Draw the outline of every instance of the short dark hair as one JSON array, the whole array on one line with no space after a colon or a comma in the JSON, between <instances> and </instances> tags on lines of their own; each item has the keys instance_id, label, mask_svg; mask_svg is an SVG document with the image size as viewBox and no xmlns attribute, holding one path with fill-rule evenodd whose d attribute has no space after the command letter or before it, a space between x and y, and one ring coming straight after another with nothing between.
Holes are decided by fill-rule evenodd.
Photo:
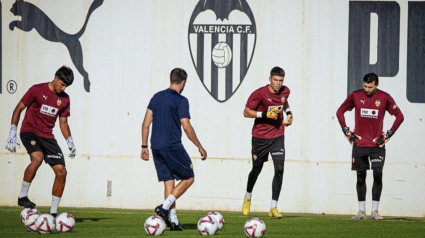
<instances>
[{"instance_id":1,"label":"short dark hair","mask_svg":"<svg viewBox=\"0 0 425 238\"><path fill-rule=\"evenodd\" d=\"M170 74L170 83L173 84L180 84L182 81L187 79L187 75L186 71L180 68L176 68L172 70Z\"/></svg>"},{"instance_id":2,"label":"short dark hair","mask_svg":"<svg viewBox=\"0 0 425 238\"><path fill-rule=\"evenodd\" d=\"M366 74L363 79L363 82L367 83L371 83L375 81L375 85L378 85L379 84L379 80L378 75L377 75L374 73L368 73L370 74Z\"/></svg>"},{"instance_id":3,"label":"short dark hair","mask_svg":"<svg viewBox=\"0 0 425 238\"><path fill-rule=\"evenodd\" d=\"M69 67L64 65L64 66L61 67L56 71L55 76L59 78L61 80L68 86L69 86L73 83L74 77L73 72Z\"/></svg>"},{"instance_id":4,"label":"short dark hair","mask_svg":"<svg viewBox=\"0 0 425 238\"><path fill-rule=\"evenodd\" d=\"M270 77L274 76L272 75L280 76L284 77L285 75L285 71L281 68L277 66L273 68L272 68L270 72Z\"/></svg>"}]
</instances>

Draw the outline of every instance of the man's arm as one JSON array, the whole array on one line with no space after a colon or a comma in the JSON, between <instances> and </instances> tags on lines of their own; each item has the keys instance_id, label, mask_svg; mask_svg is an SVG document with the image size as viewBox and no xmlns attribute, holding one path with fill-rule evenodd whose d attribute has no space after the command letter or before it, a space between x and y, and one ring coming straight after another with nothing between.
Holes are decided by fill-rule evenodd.
<instances>
[{"instance_id":1,"label":"man's arm","mask_svg":"<svg viewBox=\"0 0 425 238\"><path fill-rule=\"evenodd\" d=\"M144 160L149 160L149 150L147 146L149 133L150 124L152 123L153 119L153 111L148 108L146 111L143 123L142 124L142 145L141 158ZM146 146L146 148L142 148L145 146Z\"/></svg>"},{"instance_id":2,"label":"man's arm","mask_svg":"<svg viewBox=\"0 0 425 238\"><path fill-rule=\"evenodd\" d=\"M201 155L201 159L204 160L207 158L207 153L200 143L192 126L190 122L189 118L183 118L181 119L180 119L182 126L188 138L197 146L199 151Z\"/></svg>"},{"instance_id":3,"label":"man's arm","mask_svg":"<svg viewBox=\"0 0 425 238\"><path fill-rule=\"evenodd\" d=\"M283 121L283 125L286 126L290 126L292 124L293 118L293 114L290 108L288 100L286 100L284 105L283 108L284 112L288 115L287 116L286 120Z\"/></svg>"},{"instance_id":4,"label":"man's arm","mask_svg":"<svg viewBox=\"0 0 425 238\"><path fill-rule=\"evenodd\" d=\"M68 147L70 151L69 156L71 159L75 158L76 152L76 148L72 138L70 130L67 119L69 118L67 117L60 117L59 120L59 125L62 133L67 142Z\"/></svg>"},{"instance_id":5,"label":"man's arm","mask_svg":"<svg viewBox=\"0 0 425 238\"><path fill-rule=\"evenodd\" d=\"M16 144L19 148L20 144L18 142L17 135L16 137L17 131L17 126L19 122L21 113L26 107L26 105L21 102L19 102L15 108L12 115L10 132L9 133L9 137L5 146L6 149L13 153L16 152Z\"/></svg>"},{"instance_id":6,"label":"man's arm","mask_svg":"<svg viewBox=\"0 0 425 238\"><path fill-rule=\"evenodd\" d=\"M279 111L279 107L281 106L277 106L268 111L257 111L250 109L247 107L246 106L243 113L245 117L250 118L266 118L276 120L278 117Z\"/></svg>"}]
</instances>

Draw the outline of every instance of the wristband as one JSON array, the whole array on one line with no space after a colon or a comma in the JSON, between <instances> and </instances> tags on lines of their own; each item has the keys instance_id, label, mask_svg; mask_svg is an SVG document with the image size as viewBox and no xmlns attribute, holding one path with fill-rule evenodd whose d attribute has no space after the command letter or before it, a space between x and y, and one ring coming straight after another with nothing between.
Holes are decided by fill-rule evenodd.
<instances>
[{"instance_id":1,"label":"wristband","mask_svg":"<svg viewBox=\"0 0 425 238\"><path fill-rule=\"evenodd\" d=\"M292 114L290 107L288 107L285 111L287 115Z\"/></svg>"},{"instance_id":2,"label":"wristband","mask_svg":"<svg viewBox=\"0 0 425 238\"><path fill-rule=\"evenodd\" d=\"M261 111L257 111L257 118L263 118L263 112Z\"/></svg>"},{"instance_id":3,"label":"wristband","mask_svg":"<svg viewBox=\"0 0 425 238\"><path fill-rule=\"evenodd\" d=\"M141 148L148 148L148 146L146 145L141 145Z\"/></svg>"}]
</instances>

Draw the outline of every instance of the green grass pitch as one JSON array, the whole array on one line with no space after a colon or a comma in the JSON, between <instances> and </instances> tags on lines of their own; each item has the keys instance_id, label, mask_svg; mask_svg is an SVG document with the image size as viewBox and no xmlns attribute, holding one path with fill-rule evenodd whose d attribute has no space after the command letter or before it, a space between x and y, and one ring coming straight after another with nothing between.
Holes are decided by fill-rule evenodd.
<instances>
[{"instance_id":1,"label":"green grass pitch","mask_svg":"<svg viewBox=\"0 0 425 238\"><path fill-rule=\"evenodd\" d=\"M354 221L350 220L351 215L324 215L302 214L290 214L284 213L283 219L274 219L267 217L268 213L251 213L249 217L259 217L266 223L267 229L264 237L384 237L425 237L425 218L385 217L383 221L366 220ZM56 237L60 236L67 237L148 237L143 228L144 220L154 214L153 210L106 209L84 208L66 208L60 207L59 212L69 212L76 218L76 225L73 231L69 233L60 234L56 231L52 234ZM0 237L33 237L42 235L27 231L19 219L22 208L18 207L0 207ZM185 230L172 232L167 229L161 237L202 237L197 230L197 221L209 211L178 211L179 220ZM249 218L240 212L230 212L218 211L224 216L225 222L224 227L214 236L221 237L246 237L243 230L244 223ZM42 214L49 211L49 207L38 207Z\"/></svg>"}]
</instances>

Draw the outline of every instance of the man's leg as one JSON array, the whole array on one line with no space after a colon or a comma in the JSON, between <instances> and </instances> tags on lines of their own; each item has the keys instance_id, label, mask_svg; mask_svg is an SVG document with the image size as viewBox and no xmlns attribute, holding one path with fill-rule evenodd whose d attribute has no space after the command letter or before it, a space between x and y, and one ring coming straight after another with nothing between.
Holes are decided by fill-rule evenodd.
<instances>
[{"instance_id":1,"label":"man's leg","mask_svg":"<svg viewBox=\"0 0 425 238\"><path fill-rule=\"evenodd\" d=\"M353 220L366 219L365 208L366 193L367 189L366 184L366 177L367 173L366 170L357 170L357 180L356 187L358 199L359 209L359 211L357 215L352 217L351 219Z\"/></svg>"},{"instance_id":2,"label":"man's leg","mask_svg":"<svg viewBox=\"0 0 425 238\"><path fill-rule=\"evenodd\" d=\"M41 165L43 161L44 156L42 152L40 151L34 151L36 152L32 152L30 156L31 160L30 164L27 167L24 173L21 190L20 194L18 198L18 205L21 206L28 208L34 208L36 205L28 199L28 191L32 181L34 178L38 169Z\"/></svg>"},{"instance_id":3,"label":"man's leg","mask_svg":"<svg viewBox=\"0 0 425 238\"><path fill-rule=\"evenodd\" d=\"M253 158L253 166L251 172L250 172L248 177L246 193L244 199L243 205L243 209L242 211L244 215L248 215L250 211L250 206L253 188L256 182L258 177L262 170L264 163L265 162L255 162Z\"/></svg>"},{"instance_id":4,"label":"man's leg","mask_svg":"<svg viewBox=\"0 0 425 238\"><path fill-rule=\"evenodd\" d=\"M171 206L169 212L171 223L170 231L171 230L176 230L174 231L183 230L179 223L176 211L176 201L174 201L174 202ZM167 199L168 197L171 193L175 186L175 180L168 180L170 181L165 181L164 184L165 189L164 190L164 199Z\"/></svg>"},{"instance_id":5,"label":"man's leg","mask_svg":"<svg viewBox=\"0 0 425 238\"><path fill-rule=\"evenodd\" d=\"M269 213L269 216L277 218L281 218L282 214L279 213L277 209L277 202L279 198L281 190L283 180L284 166L284 160L281 160L273 159L274 167L275 172L272 184L272 198L271 205Z\"/></svg>"},{"instance_id":6,"label":"man's leg","mask_svg":"<svg viewBox=\"0 0 425 238\"><path fill-rule=\"evenodd\" d=\"M50 214L55 215L57 215L57 210L64 190L66 181L67 172L65 166L61 164L57 164L52 166L52 168L55 174L55 178L52 190L52 202L50 212Z\"/></svg>"},{"instance_id":7,"label":"man's leg","mask_svg":"<svg viewBox=\"0 0 425 238\"><path fill-rule=\"evenodd\" d=\"M378 211L379 203L381 195L383 184L382 179L383 173L382 168L378 167L374 167L373 170L373 174L374 180L372 190L372 211L371 215L372 219L378 220L382 220L384 218L383 217L379 215Z\"/></svg>"}]
</instances>

